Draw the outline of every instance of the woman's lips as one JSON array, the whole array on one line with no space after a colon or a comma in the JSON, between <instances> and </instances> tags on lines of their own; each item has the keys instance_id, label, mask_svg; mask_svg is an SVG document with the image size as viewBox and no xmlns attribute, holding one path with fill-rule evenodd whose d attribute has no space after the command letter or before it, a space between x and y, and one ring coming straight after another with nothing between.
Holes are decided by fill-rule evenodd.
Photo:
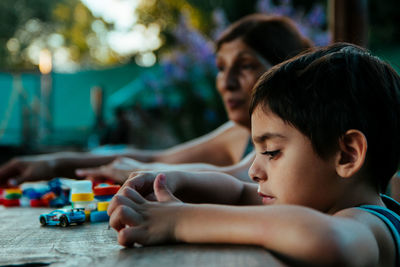
<instances>
[{"instance_id":1,"label":"woman's lips","mask_svg":"<svg viewBox=\"0 0 400 267\"><path fill-rule=\"evenodd\" d=\"M261 194L263 193L258 192L258 194L261 198L262 196L262 201L264 205L268 205L273 203L275 201L275 197L267 195Z\"/></svg>"},{"instance_id":2,"label":"woman's lips","mask_svg":"<svg viewBox=\"0 0 400 267\"><path fill-rule=\"evenodd\" d=\"M226 102L226 103L228 107L228 108L233 109L240 107L243 103L244 102L243 100L233 99L228 99Z\"/></svg>"}]
</instances>

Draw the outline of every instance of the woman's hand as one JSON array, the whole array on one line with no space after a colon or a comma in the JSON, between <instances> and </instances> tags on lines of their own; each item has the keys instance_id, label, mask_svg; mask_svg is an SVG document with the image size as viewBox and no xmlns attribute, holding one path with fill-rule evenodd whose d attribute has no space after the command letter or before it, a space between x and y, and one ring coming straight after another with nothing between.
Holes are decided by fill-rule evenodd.
<instances>
[{"instance_id":1,"label":"woman's hand","mask_svg":"<svg viewBox=\"0 0 400 267\"><path fill-rule=\"evenodd\" d=\"M158 202L151 202L145 199L140 193L130 186L126 184L113 198L109 205L108 212L110 219L110 226L118 231L118 242L124 246L132 246L136 243L143 245L149 245L176 241L175 232L175 228L178 215L180 209L184 204L174 197L167 186L165 174L156 174L153 185L153 189L155 197ZM134 187L142 188L137 183Z\"/></svg>"},{"instance_id":2,"label":"woman's hand","mask_svg":"<svg viewBox=\"0 0 400 267\"><path fill-rule=\"evenodd\" d=\"M53 178L55 176L56 160L55 158L40 156L27 156L15 158L0 166L0 185L6 185L9 183L13 184L18 184L22 183L26 181L45 180Z\"/></svg>"},{"instance_id":3,"label":"woman's hand","mask_svg":"<svg viewBox=\"0 0 400 267\"><path fill-rule=\"evenodd\" d=\"M109 164L94 168L78 169L76 171L76 175L80 177L85 177L95 179L110 179L118 183L123 184L128 178L132 172L146 170L146 164L129 158L121 157L113 161Z\"/></svg>"}]
</instances>

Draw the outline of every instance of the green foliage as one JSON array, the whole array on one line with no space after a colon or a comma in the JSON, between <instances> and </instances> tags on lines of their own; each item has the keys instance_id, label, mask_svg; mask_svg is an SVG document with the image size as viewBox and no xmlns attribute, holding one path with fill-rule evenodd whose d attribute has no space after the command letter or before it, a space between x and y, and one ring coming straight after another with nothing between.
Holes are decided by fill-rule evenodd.
<instances>
[{"instance_id":1,"label":"green foliage","mask_svg":"<svg viewBox=\"0 0 400 267\"><path fill-rule=\"evenodd\" d=\"M60 0L56 1L40 0L2 0L0 3L0 65L2 69L15 70L15 69L32 70L36 69L35 63L38 59L32 58L32 50L36 50L46 48L54 51L57 48L64 47L68 53L71 60L81 64L102 65L116 63L117 59L110 50L106 51L111 55L105 60L100 60L92 55L88 37L92 36L92 43L98 42L99 38L93 30L92 25L93 21L100 20L107 28L112 28L112 25L108 24L102 20L95 18L87 8L78 0ZM57 37L58 43L52 45L52 43Z\"/></svg>"}]
</instances>

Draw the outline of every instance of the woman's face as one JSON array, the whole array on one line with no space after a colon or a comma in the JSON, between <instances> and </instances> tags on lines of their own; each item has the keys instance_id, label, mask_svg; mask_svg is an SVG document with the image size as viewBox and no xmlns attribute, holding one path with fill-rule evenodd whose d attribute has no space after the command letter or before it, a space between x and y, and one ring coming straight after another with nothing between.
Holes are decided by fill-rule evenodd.
<instances>
[{"instance_id":1,"label":"woman's face","mask_svg":"<svg viewBox=\"0 0 400 267\"><path fill-rule=\"evenodd\" d=\"M217 88L223 100L229 119L239 124L250 128L249 106L250 102L252 88L258 79L265 71L269 69L272 65L264 59L255 51L247 45L240 39L236 39L230 42L223 43L218 52L216 62L218 70L216 81Z\"/></svg>"}]
</instances>

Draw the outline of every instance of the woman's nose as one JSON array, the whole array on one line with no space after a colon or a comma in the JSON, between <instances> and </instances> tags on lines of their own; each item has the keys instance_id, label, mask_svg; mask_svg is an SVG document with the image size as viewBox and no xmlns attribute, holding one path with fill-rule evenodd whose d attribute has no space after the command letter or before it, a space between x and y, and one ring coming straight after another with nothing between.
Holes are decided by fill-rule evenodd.
<instances>
[{"instance_id":1,"label":"woman's nose","mask_svg":"<svg viewBox=\"0 0 400 267\"><path fill-rule=\"evenodd\" d=\"M232 91L237 90L240 86L239 87L238 75L234 69L228 69L224 78L224 88L225 90Z\"/></svg>"}]
</instances>

